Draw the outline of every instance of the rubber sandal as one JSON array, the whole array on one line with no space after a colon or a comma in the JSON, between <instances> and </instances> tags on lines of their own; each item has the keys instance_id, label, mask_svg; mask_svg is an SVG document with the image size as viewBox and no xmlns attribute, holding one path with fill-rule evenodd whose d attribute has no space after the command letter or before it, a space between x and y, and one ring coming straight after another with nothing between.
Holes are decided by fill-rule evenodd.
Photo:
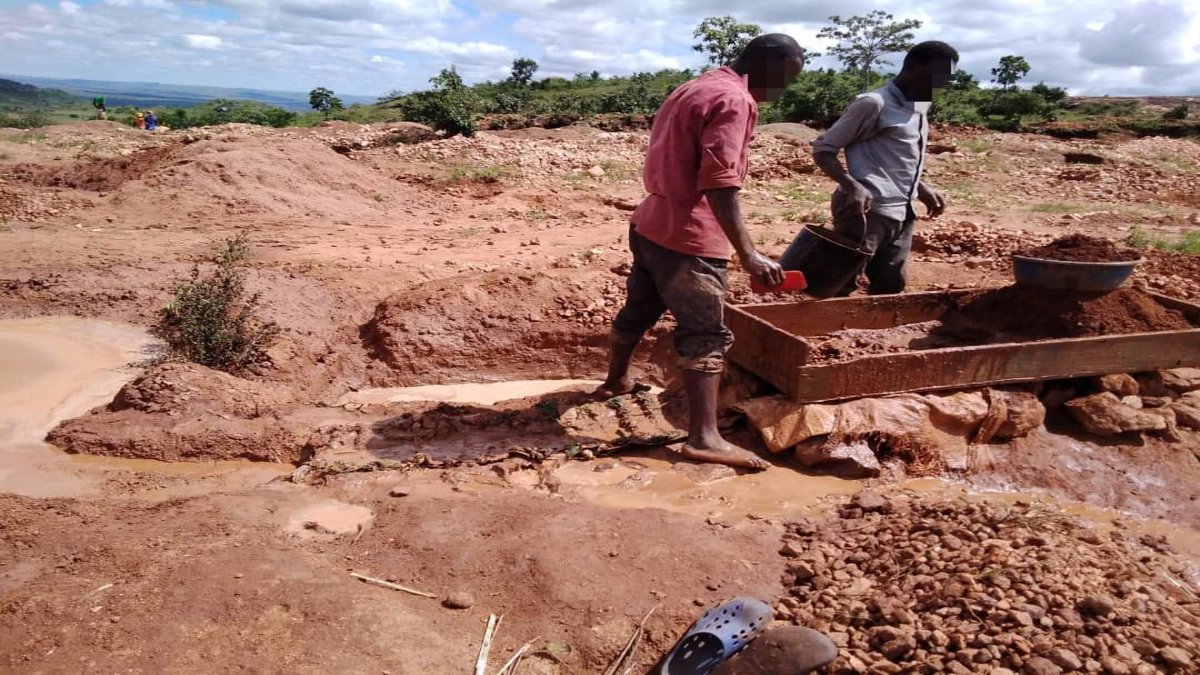
<instances>
[{"instance_id":1,"label":"rubber sandal","mask_svg":"<svg viewBox=\"0 0 1200 675\"><path fill-rule=\"evenodd\" d=\"M659 672L663 675L708 675L719 665L740 651L764 630L773 617L773 611L770 606L754 598L739 597L707 610L690 628L666 657Z\"/></svg>"}]
</instances>

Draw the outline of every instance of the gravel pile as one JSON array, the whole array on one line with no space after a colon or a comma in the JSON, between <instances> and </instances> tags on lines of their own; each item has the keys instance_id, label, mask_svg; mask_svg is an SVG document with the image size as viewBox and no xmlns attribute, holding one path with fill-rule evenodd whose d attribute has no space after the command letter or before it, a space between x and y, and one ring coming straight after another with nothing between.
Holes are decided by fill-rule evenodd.
<instances>
[{"instance_id":1,"label":"gravel pile","mask_svg":"<svg viewBox=\"0 0 1200 675\"><path fill-rule=\"evenodd\" d=\"M832 523L797 522L790 525L782 553L790 558L784 583L791 593L781 601L780 617L827 632L842 649L832 673L1024 673L1040 675L1073 672L1118 674L1200 673L1200 612L1193 571L1173 557L1162 538L1134 535L1120 525L1103 535L1063 516L1021 504L1006 506L956 500L935 502L917 500L895 503L869 492L851 499Z\"/></svg>"}]
</instances>

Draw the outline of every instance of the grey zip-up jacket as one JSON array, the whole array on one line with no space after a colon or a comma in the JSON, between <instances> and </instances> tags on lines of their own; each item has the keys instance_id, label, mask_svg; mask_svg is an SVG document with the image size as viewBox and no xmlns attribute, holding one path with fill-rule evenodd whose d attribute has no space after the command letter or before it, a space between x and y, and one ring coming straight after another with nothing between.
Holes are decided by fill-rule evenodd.
<instances>
[{"instance_id":1,"label":"grey zip-up jacket","mask_svg":"<svg viewBox=\"0 0 1200 675\"><path fill-rule=\"evenodd\" d=\"M883 87L859 96L849 105L835 124L811 142L814 153L824 151L836 153L844 149L849 173L873 194L871 212L901 221L906 219L909 207L921 177L928 138L927 103L910 102L890 79Z\"/></svg>"}]
</instances>

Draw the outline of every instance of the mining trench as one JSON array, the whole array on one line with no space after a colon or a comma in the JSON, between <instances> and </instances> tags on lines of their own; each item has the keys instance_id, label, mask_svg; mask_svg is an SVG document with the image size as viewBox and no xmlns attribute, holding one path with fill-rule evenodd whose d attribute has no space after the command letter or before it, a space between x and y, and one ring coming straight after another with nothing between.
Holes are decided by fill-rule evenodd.
<instances>
[{"instance_id":1,"label":"mining trench","mask_svg":"<svg viewBox=\"0 0 1200 675\"><path fill-rule=\"evenodd\" d=\"M928 478L852 479L800 468L784 456L767 472L744 474L722 467L682 462L667 449L634 445L608 450L614 428L652 434L670 423L660 407L599 407L611 420L578 402L595 380L523 380L346 391L327 407L291 412L290 424L319 421L328 413L367 415L399 406L418 411L451 409L448 418L499 411L501 420L554 403L595 448L571 453L573 439L541 432L543 456L479 445L479 429L443 428L425 442L443 449L441 468L422 468L408 455L389 472L379 445L323 448L303 464L205 460L180 462L66 454L40 440L55 424L106 404L142 370L155 351L153 341L133 327L71 318L3 321L5 426L4 485L7 492L57 503L54 518L36 514L36 502L6 501L5 509L51 538L78 516L99 530L66 547L80 548L68 587L118 596L91 607L97 619L64 629L46 630L74 602L58 595L14 613L31 625L17 633L28 660L31 646L51 644L40 657L50 665L60 646L70 655L88 653L96 639L121 641L148 634L171 635L145 622L173 602L146 584L185 583L221 597L263 597L262 585L313 596L274 618L251 604L236 611L205 600L178 620L182 628L206 621L286 623L295 611L329 621L373 621L390 630L419 630L394 613L411 604L340 580L351 570L470 599L468 606L503 607L519 631L552 632L574 646L568 655L548 653L536 661L546 673L597 667L621 632L620 614L590 618L591 636L580 635L575 614L545 609L549 597L568 607L590 606L595 596L567 593L568 581L544 566L568 564L613 584L612 573L628 576L613 596L631 607L682 599L647 645L644 660L670 645L673 626L710 602L737 591L774 598L779 618L826 629L843 649L842 673L893 662L969 655L972 664L1015 662L1041 664L1004 641L947 650L936 636L973 629L943 612L915 632L879 633L893 607L870 594L888 581L831 533L860 538L863 529L905 536L896 524L924 522L940 513L973 519L1012 542L1011 519L1026 533L1047 527L1065 552L1116 536L1117 560L1134 559L1145 541L1152 555L1169 557L1166 586L1200 582L1200 532L1188 526L1196 521L1154 517L1173 485L1169 462L1117 467L1097 454L1129 452L1042 431L1009 447L990 447L977 471ZM421 633L448 651L436 658L422 650L428 668L441 669L446 655L463 660L477 639L433 600L414 609L439 634ZM219 628L219 645L172 657L135 657L147 666L184 670L243 642ZM206 549L217 556L201 566L149 563L120 540L145 540L185 560ZM1050 605L1089 590L1083 580L1103 563L1085 552L1063 558L1080 569ZM1044 652L1070 665L1074 654L1096 651L1053 620L1048 631L1061 646ZM1029 447L1063 472L1039 483L1004 466L1031 457ZM1144 660L1161 668L1190 630L1164 619L1166 642ZM411 650L373 648L341 661L349 667L413 657ZM537 570L535 589L498 592L491 584L510 584L507 570ZM838 600L804 577L817 562L832 564L828 587L842 589ZM6 569L0 583L12 595L38 562ZM828 617L842 605L875 617L875 628ZM120 503L127 504L115 530L95 520ZM692 571L666 584L663 573L686 560ZM97 668L128 662L128 653L94 661ZM845 587L845 572L864 575L864 585ZM904 587L887 594L929 604ZM197 525L191 544L169 541ZM96 637L75 632L106 620ZM1148 490L1147 499L1104 500ZM748 428L736 437L753 444L756 435ZM994 630L1011 621L1001 609ZM351 609L347 602L366 602L371 610ZM585 549L599 560L573 557ZM990 645L1006 645L994 660ZM267 650L271 663L288 660ZM654 387L644 397L665 395Z\"/></svg>"},{"instance_id":2,"label":"mining trench","mask_svg":"<svg viewBox=\"0 0 1200 675\"><path fill-rule=\"evenodd\" d=\"M831 673L1190 673L1200 661L1196 429L1168 426L1164 407L1188 420L1199 382L1193 373L1149 372L798 405L760 382L732 370L722 389L723 427L773 464L756 474L686 462L672 451L683 419L667 323L639 355L636 369L652 389L601 402L587 396L604 367L606 326L620 305L628 262L628 212L643 194L636 172L646 135L571 128L392 144L380 125L274 131L219 128L198 136L128 134L107 122L56 127L55 143L95 146L85 160L65 161L59 148L6 140L0 201L14 255L0 260L0 639L0 670L7 672L463 672L472 669L489 615L503 615L488 673L532 641L519 673L603 673L652 608L635 661L644 670L710 605L743 593L771 602L778 622L810 626L829 634L842 652ZM1193 144L1163 139L1071 141L938 130L957 150L929 157L931 180L956 185L947 215L918 223L910 286L916 293L971 294L1009 279L1007 254L1040 246L1068 231L1123 237L1136 227L1169 237L1193 226L1176 192L1196 176L1144 167L1198 154ZM262 294L261 312L283 329L266 368L234 375L178 361L158 362L146 334L177 282L223 238L249 232L248 291ZM825 210L828 187L792 140L764 133L751 148L755 185L744 194L758 244L771 256L782 252L807 214ZM1113 327L1170 331L1152 312L1131 323L1111 305L1060 317L1052 307L1035 316L1009 303L1003 335L957 329L949 346L1002 347L1009 338L1063 338L1064 319L1083 319L1084 340L1106 340ZM837 334L837 322L820 329L819 368L929 352L931 324L887 332ZM1128 290L1188 299L1200 293L1194 256L1149 250ZM791 300L756 296L736 267L729 300L741 304ZM1064 151L1105 154L1101 167L1052 167ZM416 595L360 581L352 572L422 592ZM470 172L486 167L502 178L474 180Z\"/></svg>"}]
</instances>

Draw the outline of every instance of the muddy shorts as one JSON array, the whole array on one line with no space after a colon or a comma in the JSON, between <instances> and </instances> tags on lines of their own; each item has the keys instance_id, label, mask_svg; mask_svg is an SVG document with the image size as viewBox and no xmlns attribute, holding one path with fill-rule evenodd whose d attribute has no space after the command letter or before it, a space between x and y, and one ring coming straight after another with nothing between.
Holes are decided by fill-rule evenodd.
<instances>
[{"instance_id":1,"label":"muddy shorts","mask_svg":"<svg viewBox=\"0 0 1200 675\"><path fill-rule=\"evenodd\" d=\"M627 281L627 297L625 305L616 316L613 326L613 340L635 343L669 310L677 322L674 343L683 369L717 374L724 370L725 354L733 342L733 335L722 322L728 261L679 253L660 246L642 237L630 227L629 243L633 256L632 271Z\"/></svg>"}]
</instances>

